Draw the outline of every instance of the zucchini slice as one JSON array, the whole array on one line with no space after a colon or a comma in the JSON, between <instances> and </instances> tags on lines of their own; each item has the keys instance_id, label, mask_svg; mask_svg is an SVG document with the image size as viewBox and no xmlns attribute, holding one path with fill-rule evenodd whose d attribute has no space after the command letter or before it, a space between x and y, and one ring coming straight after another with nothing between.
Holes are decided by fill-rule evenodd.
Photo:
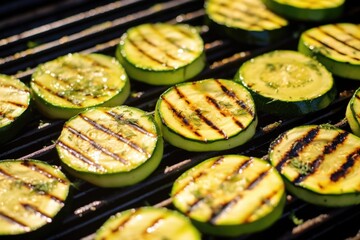
<instances>
[{"instance_id":1,"label":"zucchini slice","mask_svg":"<svg viewBox=\"0 0 360 240\"><path fill-rule=\"evenodd\" d=\"M23 83L20 80L10 76L0 74L0 143L4 143L14 137L22 128L27 122L28 117L30 114L30 104L31 96L29 88Z\"/></svg>"},{"instance_id":2,"label":"zucchini slice","mask_svg":"<svg viewBox=\"0 0 360 240\"><path fill-rule=\"evenodd\" d=\"M333 79L331 73L317 61L301 53L288 50L277 50L256 57L244 63L239 69L235 77L235 81L239 82L247 88L253 96L258 109L269 113L287 117L305 114L325 108L333 101L336 95L336 91Z\"/></svg>"},{"instance_id":3,"label":"zucchini slice","mask_svg":"<svg viewBox=\"0 0 360 240\"><path fill-rule=\"evenodd\" d=\"M254 232L263 230L273 224L282 214L285 203L285 189L283 181L278 172L268 163L260 159L239 155L224 155L211 158L206 160L182 174L175 182L172 189L171 194L174 206L193 220L195 226L205 233L222 236L233 237Z\"/></svg>"},{"instance_id":4,"label":"zucchini slice","mask_svg":"<svg viewBox=\"0 0 360 240\"><path fill-rule=\"evenodd\" d=\"M311 21L316 22L333 20L339 18L343 12L345 0L289 0L262 0L267 7L272 11L284 17L292 20L303 21Z\"/></svg>"},{"instance_id":5,"label":"zucchini slice","mask_svg":"<svg viewBox=\"0 0 360 240\"><path fill-rule=\"evenodd\" d=\"M309 125L296 127L285 132L272 142L269 152L269 157L272 165L282 174L287 188L292 194L305 201L313 204L331 207L339 207L360 204L360 180L359 176L360 170L360 138L350 133L327 124L328 125Z\"/></svg>"},{"instance_id":6,"label":"zucchini slice","mask_svg":"<svg viewBox=\"0 0 360 240\"><path fill-rule=\"evenodd\" d=\"M255 133L257 121L254 102L249 92L241 85L231 80L217 79L207 79L201 81L181 83L174 86L165 91L158 99L155 110L155 119L161 129L164 138L171 144L177 147L190 151L213 151L230 149L242 144L249 140Z\"/></svg>"},{"instance_id":7,"label":"zucchini slice","mask_svg":"<svg viewBox=\"0 0 360 240\"><path fill-rule=\"evenodd\" d=\"M116 51L116 56L125 68L130 78L153 85L172 85L192 78L202 71L205 66L206 62L204 50L204 44L202 39L194 27L184 24L173 25L164 23L147 23L129 29L122 37Z\"/></svg>"},{"instance_id":8,"label":"zucchini slice","mask_svg":"<svg viewBox=\"0 0 360 240\"><path fill-rule=\"evenodd\" d=\"M307 55L315 57L320 62L331 72L335 75L345 78L360 80L360 24L346 23L338 23L334 24L328 24L312 28L302 33L299 41L298 48L299 51Z\"/></svg>"},{"instance_id":9,"label":"zucchini slice","mask_svg":"<svg viewBox=\"0 0 360 240\"><path fill-rule=\"evenodd\" d=\"M0 202L0 237L18 236L22 239L28 239L26 236L34 235L36 233L40 234L40 229L44 229L52 222L54 217L60 212L64 206L70 190L70 182L62 172L58 168L41 161L35 160L14 160L0 160L0 191L1 195Z\"/></svg>"},{"instance_id":10,"label":"zucchini slice","mask_svg":"<svg viewBox=\"0 0 360 240\"><path fill-rule=\"evenodd\" d=\"M288 30L289 24L287 20L279 16L268 10L260 0L208 0L205 4L206 17L208 24L221 34L226 34L232 38L243 43L254 45L266 45L274 43L288 36Z\"/></svg>"},{"instance_id":11,"label":"zucchini slice","mask_svg":"<svg viewBox=\"0 0 360 240\"><path fill-rule=\"evenodd\" d=\"M355 135L360 136L360 88L358 88L354 93L347 106L345 115L349 125L352 131Z\"/></svg>"},{"instance_id":12,"label":"zucchini slice","mask_svg":"<svg viewBox=\"0 0 360 240\"><path fill-rule=\"evenodd\" d=\"M162 158L163 150L163 140L154 121L152 116L142 110L124 105L116 107L100 107L92 108L81 113L72 118L65 123L56 145L59 156L66 169L73 175L79 178L101 187L118 187L131 185L141 181L149 175L156 169Z\"/></svg>"},{"instance_id":13,"label":"zucchini slice","mask_svg":"<svg viewBox=\"0 0 360 240\"><path fill-rule=\"evenodd\" d=\"M188 218L176 211L164 208L146 207L141 207L139 208L126 210L118 213L110 217L100 228L96 233L95 240L113 239L132 240L130 239L143 240L147 239L156 240L163 240L167 239L176 240L201 240L201 234L192 224Z\"/></svg>"},{"instance_id":14,"label":"zucchini slice","mask_svg":"<svg viewBox=\"0 0 360 240\"><path fill-rule=\"evenodd\" d=\"M100 54L87 54L73 53L58 58L40 65L36 69L32 76L30 84L35 102L37 104L38 110L48 118L67 119L90 107L99 106L114 106L122 104L130 94L130 83L125 71L116 59Z\"/></svg>"}]
</instances>

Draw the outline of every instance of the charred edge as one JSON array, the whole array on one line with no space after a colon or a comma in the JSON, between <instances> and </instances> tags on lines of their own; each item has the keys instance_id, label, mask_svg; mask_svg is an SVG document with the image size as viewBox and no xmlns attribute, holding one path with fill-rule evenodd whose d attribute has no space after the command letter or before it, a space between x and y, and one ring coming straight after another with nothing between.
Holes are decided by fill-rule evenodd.
<instances>
[{"instance_id":1,"label":"charred edge","mask_svg":"<svg viewBox=\"0 0 360 240\"><path fill-rule=\"evenodd\" d=\"M353 38L359 40L360 42L360 38L359 37L355 35L350 32L346 31L346 29L341 26L341 24L336 23L332 25L334 26L345 33Z\"/></svg>"},{"instance_id":2,"label":"charred edge","mask_svg":"<svg viewBox=\"0 0 360 240\"><path fill-rule=\"evenodd\" d=\"M315 173L316 171L319 167L322 161L324 160L325 156L326 155L331 153L335 151L337 147L343 143L346 139L349 134L348 132L344 132L340 133L329 143L325 146L322 154L316 158L316 160L312 162L310 167L310 171L305 174L301 174L291 182L295 183L293 184L298 184L303 181L309 176Z\"/></svg>"},{"instance_id":3,"label":"charred edge","mask_svg":"<svg viewBox=\"0 0 360 240\"><path fill-rule=\"evenodd\" d=\"M188 186L192 183L194 183L200 179L202 177L207 175L209 173L205 171L200 171L196 176L192 177L192 179L175 193L173 195L174 197L182 191ZM223 156L219 156L212 164L209 168L212 168L218 165L222 162L224 158Z\"/></svg>"},{"instance_id":4,"label":"charred edge","mask_svg":"<svg viewBox=\"0 0 360 240\"><path fill-rule=\"evenodd\" d=\"M242 129L244 129L245 128L243 124L239 121L231 114L230 115L225 113L221 106L217 103L215 99L209 96L206 96L207 101L211 104L215 106L216 109L220 112L222 116L226 117L227 116L231 116L232 118L232 119L236 125Z\"/></svg>"},{"instance_id":5,"label":"charred edge","mask_svg":"<svg viewBox=\"0 0 360 240\"><path fill-rule=\"evenodd\" d=\"M153 220L151 224L145 228L142 234L144 237L144 239L146 239L146 235L152 232L153 229L156 228L157 224L158 226L163 219L164 221L164 217L162 216L159 217Z\"/></svg>"},{"instance_id":6,"label":"charred edge","mask_svg":"<svg viewBox=\"0 0 360 240\"><path fill-rule=\"evenodd\" d=\"M31 190L31 191L35 191L36 187L36 186L30 183L25 182L22 180L14 176L13 176L2 169L0 169L0 174L1 174L11 179L18 181L25 187ZM51 194L47 193L43 191L38 191L37 194L45 196L59 203L60 204L64 204L64 200L57 197Z\"/></svg>"},{"instance_id":7,"label":"charred edge","mask_svg":"<svg viewBox=\"0 0 360 240\"><path fill-rule=\"evenodd\" d=\"M70 153L72 155L83 162L98 169L99 170L103 171L105 169L100 165L99 165L94 162L89 158L85 156L79 152L67 145L63 142L62 141L58 141L58 146L59 146Z\"/></svg>"},{"instance_id":8,"label":"charred edge","mask_svg":"<svg viewBox=\"0 0 360 240\"><path fill-rule=\"evenodd\" d=\"M346 162L341 165L340 168L331 174L330 179L332 182L336 182L341 178L345 177L351 168L354 166L355 162L360 155L360 149L357 149L356 151L348 155L346 159Z\"/></svg>"},{"instance_id":9,"label":"charred edge","mask_svg":"<svg viewBox=\"0 0 360 240\"><path fill-rule=\"evenodd\" d=\"M53 179L59 182L60 183L65 184L69 184L69 182L65 180L55 176L50 173L45 169L41 167L36 164L34 164L27 160L25 160L20 164L31 169L32 170L37 172L41 174L50 179Z\"/></svg>"},{"instance_id":10,"label":"charred edge","mask_svg":"<svg viewBox=\"0 0 360 240\"><path fill-rule=\"evenodd\" d=\"M3 212L0 211L0 217L6 220L23 228L24 228L25 231L30 231L30 227L24 223L23 223L16 219L10 216L9 216Z\"/></svg>"},{"instance_id":11,"label":"charred edge","mask_svg":"<svg viewBox=\"0 0 360 240\"><path fill-rule=\"evenodd\" d=\"M114 112L104 112L108 115L112 117L117 121L121 121L121 123L125 124L136 130L141 133L151 137L157 137L156 135L148 131L142 127L136 124L129 121L127 121L127 119L120 114L118 114Z\"/></svg>"},{"instance_id":12,"label":"charred edge","mask_svg":"<svg viewBox=\"0 0 360 240\"><path fill-rule=\"evenodd\" d=\"M33 79L33 83L39 86L39 87L53 95L58 97L74 105L81 107L83 105L79 103L75 103L70 99L63 95L59 94L59 92L56 92L40 83L34 80Z\"/></svg>"},{"instance_id":13,"label":"charred edge","mask_svg":"<svg viewBox=\"0 0 360 240\"><path fill-rule=\"evenodd\" d=\"M51 217L42 211L36 206L31 205L27 203L21 203L21 205L22 205L24 209L29 210L37 214L38 214L43 218L49 223L52 222L52 217Z\"/></svg>"},{"instance_id":14,"label":"charred edge","mask_svg":"<svg viewBox=\"0 0 360 240\"><path fill-rule=\"evenodd\" d=\"M79 114L79 115L82 119L90 124L97 129L104 132L105 133L116 138L129 146L135 150L143 154L149 155L146 151L136 144L132 142L128 139L121 135L112 131L99 123L87 117L82 114Z\"/></svg>"},{"instance_id":15,"label":"charred edge","mask_svg":"<svg viewBox=\"0 0 360 240\"><path fill-rule=\"evenodd\" d=\"M329 49L331 49L331 50L336 52L341 55L352 59L358 61L360 61L360 58L355 57L347 55L347 54L342 52L326 43L309 34L310 33L305 33L306 36L322 45Z\"/></svg>"},{"instance_id":16,"label":"charred edge","mask_svg":"<svg viewBox=\"0 0 360 240\"><path fill-rule=\"evenodd\" d=\"M127 223L131 221L132 218L136 217L137 213L139 210L135 209L132 213L128 215L126 219L125 219L114 228L111 231L113 234L117 232L122 230L126 225Z\"/></svg>"},{"instance_id":17,"label":"charred edge","mask_svg":"<svg viewBox=\"0 0 360 240\"><path fill-rule=\"evenodd\" d=\"M279 162L276 167L276 169L280 172L283 166L288 160L289 159L298 156L299 153L312 141L313 141L318 134L320 129L321 128L317 127L315 128L314 128L309 131L302 138L298 140L293 143L290 150L286 153L285 154ZM279 145L280 141L285 137L283 137L277 141Z\"/></svg>"},{"instance_id":18,"label":"charred edge","mask_svg":"<svg viewBox=\"0 0 360 240\"><path fill-rule=\"evenodd\" d=\"M324 30L323 28L319 27L318 26L317 30L329 37L337 41L338 42L343 44L350 48L354 49L352 50L360 51L360 48L358 48L355 46L351 45L345 41L343 41L334 35L333 35L330 33Z\"/></svg>"},{"instance_id":19,"label":"charred edge","mask_svg":"<svg viewBox=\"0 0 360 240\"><path fill-rule=\"evenodd\" d=\"M167 63L160 60L154 57L141 48L138 44L129 37L128 38L129 43L133 45L136 49L146 57L154 62L155 62L161 65L171 69L175 69L175 67L167 64Z\"/></svg>"},{"instance_id":20,"label":"charred edge","mask_svg":"<svg viewBox=\"0 0 360 240\"><path fill-rule=\"evenodd\" d=\"M190 124L190 123L184 115L179 111L163 96L162 95L162 99L168 106L177 118L180 119L181 122L185 124L185 126L197 136L200 138L203 138L201 134L195 129L193 125Z\"/></svg>"},{"instance_id":21,"label":"charred edge","mask_svg":"<svg viewBox=\"0 0 360 240\"><path fill-rule=\"evenodd\" d=\"M68 132L70 132L76 136L87 142L92 146L102 152L118 161L119 161L125 165L129 164L128 163L128 161L110 151L99 144L94 140L88 137L82 133L73 128L69 127L70 126L66 126L64 127L70 131Z\"/></svg>"},{"instance_id":22,"label":"charred edge","mask_svg":"<svg viewBox=\"0 0 360 240\"><path fill-rule=\"evenodd\" d=\"M244 102L237 97L235 93L222 84L217 78L216 81L221 88L224 93L229 97L233 99L237 104L238 105L243 109L247 111L250 115L254 117L255 115L255 113L250 109L249 108Z\"/></svg>"}]
</instances>

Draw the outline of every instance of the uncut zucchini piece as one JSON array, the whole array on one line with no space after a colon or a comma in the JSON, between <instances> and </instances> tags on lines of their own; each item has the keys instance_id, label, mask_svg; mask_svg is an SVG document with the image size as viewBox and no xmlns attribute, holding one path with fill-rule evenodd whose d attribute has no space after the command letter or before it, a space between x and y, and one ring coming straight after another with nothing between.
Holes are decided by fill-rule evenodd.
<instances>
[{"instance_id":1,"label":"uncut zucchini piece","mask_svg":"<svg viewBox=\"0 0 360 240\"><path fill-rule=\"evenodd\" d=\"M289 35L289 24L287 20L279 16L268 10L260 0L210 0L205 3L206 18L209 26L213 28L220 33L224 33L236 40L243 43L254 45L266 45L274 43L281 40Z\"/></svg>"},{"instance_id":2,"label":"uncut zucchini piece","mask_svg":"<svg viewBox=\"0 0 360 240\"><path fill-rule=\"evenodd\" d=\"M259 56L245 62L239 69L234 79L246 87L252 93L257 109L273 114L288 117L297 116L317 111L326 107L333 101L336 96L336 90L331 73L317 61L301 53L288 50L277 50Z\"/></svg>"},{"instance_id":3,"label":"uncut zucchini piece","mask_svg":"<svg viewBox=\"0 0 360 240\"><path fill-rule=\"evenodd\" d=\"M177 147L190 151L209 151L224 150L236 147L248 141L255 133L257 123L257 119L254 102L249 92L241 85L231 80L217 79L208 79L200 81L181 83L174 86L165 91L158 99L155 110L155 119L161 129L164 138L171 144Z\"/></svg>"},{"instance_id":4,"label":"uncut zucchini piece","mask_svg":"<svg viewBox=\"0 0 360 240\"><path fill-rule=\"evenodd\" d=\"M99 106L114 106L122 104L130 94L130 83L125 71L118 61L114 58L100 54L88 54L72 53L39 65L33 74L30 84L34 99L39 111L48 118L67 119L90 107Z\"/></svg>"},{"instance_id":5,"label":"uncut zucchini piece","mask_svg":"<svg viewBox=\"0 0 360 240\"><path fill-rule=\"evenodd\" d=\"M171 193L174 206L183 213L191 218L196 226L203 232L214 235L233 237L241 235L263 230L273 224L282 214L285 203L285 187L280 175L270 164L260 159L239 155L224 155L211 158L206 160L182 174L174 183Z\"/></svg>"},{"instance_id":6,"label":"uncut zucchini piece","mask_svg":"<svg viewBox=\"0 0 360 240\"><path fill-rule=\"evenodd\" d=\"M282 174L287 188L292 194L305 201L313 204L331 207L338 207L354 205L360 203L360 180L359 176L360 168L359 154L360 138L350 133L327 124L328 125L309 125L296 127L285 132L272 142L269 151L269 157L272 165Z\"/></svg>"},{"instance_id":7,"label":"uncut zucchini piece","mask_svg":"<svg viewBox=\"0 0 360 240\"><path fill-rule=\"evenodd\" d=\"M29 88L23 83L18 79L11 76L0 74L0 143L4 143L12 138L21 131L22 127L27 123L28 118L30 114L30 107L31 96Z\"/></svg>"},{"instance_id":8,"label":"uncut zucchini piece","mask_svg":"<svg viewBox=\"0 0 360 240\"><path fill-rule=\"evenodd\" d=\"M63 208L69 193L71 183L61 171L56 167L41 161L35 160L16 160L11 159L0 161L0 190L1 194L0 203L0 237L11 237L21 239L28 239L32 236L41 236L41 232L51 225L53 220L60 212Z\"/></svg>"},{"instance_id":9,"label":"uncut zucchini piece","mask_svg":"<svg viewBox=\"0 0 360 240\"><path fill-rule=\"evenodd\" d=\"M201 233L194 227L189 219L177 211L171 210L165 208L145 207L141 207L139 208L126 210L118 213L110 217L100 228L96 233L95 240L111 239L134 240L132 239L141 240L149 239L154 240L162 240L166 239L170 240L201 240Z\"/></svg>"},{"instance_id":10,"label":"uncut zucchini piece","mask_svg":"<svg viewBox=\"0 0 360 240\"><path fill-rule=\"evenodd\" d=\"M360 24L346 23L337 23L335 24L328 24L312 28L302 33L298 45L298 50L307 55L315 57L320 62L331 72L335 75L345 78L360 80Z\"/></svg>"},{"instance_id":11,"label":"uncut zucchini piece","mask_svg":"<svg viewBox=\"0 0 360 240\"><path fill-rule=\"evenodd\" d=\"M347 106L345 115L349 125L352 131L355 135L360 136L360 88L358 88L354 93L349 102Z\"/></svg>"},{"instance_id":12,"label":"uncut zucchini piece","mask_svg":"<svg viewBox=\"0 0 360 240\"><path fill-rule=\"evenodd\" d=\"M153 172L157 167L161 160L163 152L163 140L155 123L151 115L139 109L123 105L116 107L98 107L87 110L77 115L66 122L56 144L58 154L65 168L73 175L101 187L119 187L131 185L141 181Z\"/></svg>"},{"instance_id":13,"label":"uncut zucchini piece","mask_svg":"<svg viewBox=\"0 0 360 240\"><path fill-rule=\"evenodd\" d=\"M205 66L206 62L204 50L204 44L202 39L195 28L189 25L183 24L178 24L174 25L163 23L147 23L129 29L122 37L116 51L116 56L125 68L130 78L153 85L172 85L192 78L202 71Z\"/></svg>"},{"instance_id":14,"label":"uncut zucchini piece","mask_svg":"<svg viewBox=\"0 0 360 240\"><path fill-rule=\"evenodd\" d=\"M267 7L272 11L284 17L292 20L303 21L312 21L316 22L333 20L339 18L343 12L345 0L319 0L315 1L311 0L262 0Z\"/></svg>"}]
</instances>

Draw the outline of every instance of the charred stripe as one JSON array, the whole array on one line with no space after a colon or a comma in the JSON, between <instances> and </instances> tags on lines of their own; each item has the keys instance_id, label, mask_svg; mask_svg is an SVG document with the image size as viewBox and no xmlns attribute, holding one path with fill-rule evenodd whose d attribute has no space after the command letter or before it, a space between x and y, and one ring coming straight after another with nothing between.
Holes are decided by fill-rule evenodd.
<instances>
[{"instance_id":1,"label":"charred stripe","mask_svg":"<svg viewBox=\"0 0 360 240\"><path fill-rule=\"evenodd\" d=\"M342 24L336 24L338 23L332 25L334 26L340 30L344 32L350 36L354 39L359 40L360 42L360 38L352 33L347 31L345 31L347 30L340 25ZM360 25L357 25L359 29L360 29Z\"/></svg>"},{"instance_id":2,"label":"charred stripe","mask_svg":"<svg viewBox=\"0 0 360 240\"><path fill-rule=\"evenodd\" d=\"M24 209L29 210L35 213L40 215L43 218L49 223L52 222L52 217L51 217L42 211L36 206L34 206L28 203L21 203L21 205L22 205Z\"/></svg>"},{"instance_id":3,"label":"charred stripe","mask_svg":"<svg viewBox=\"0 0 360 240\"><path fill-rule=\"evenodd\" d=\"M359 159L360 155L360 149L355 149L357 150L350 154L346 157L346 162L341 165L339 169L334 172L330 175L330 179L332 182L336 182L341 178L345 177L348 173L350 169L354 166L356 160L357 161Z\"/></svg>"},{"instance_id":4,"label":"charred stripe","mask_svg":"<svg viewBox=\"0 0 360 240\"><path fill-rule=\"evenodd\" d=\"M249 28L252 27L258 27L262 29L264 28L256 22L249 22L245 19L244 18L236 17L231 16L219 11L214 11L214 13L225 18L230 19L235 22L243 22L247 23Z\"/></svg>"},{"instance_id":5,"label":"charred stripe","mask_svg":"<svg viewBox=\"0 0 360 240\"><path fill-rule=\"evenodd\" d=\"M20 108L26 108L29 106L26 104L27 105L19 103L11 101L12 100L6 100L4 101L0 101L2 103L13 105Z\"/></svg>"},{"instance_id":6,"label":"charred stripe","mask_svg":"<svg viewBox=\"0 0 360 240\"><path fill-rule=\"evenodd\" d=\"M7 88L12 89L18 92L28 93L29 95L30 91L26 89L21 89L13 85L8 84L4 83L1 83L0 81L0 88Z\"/></svg>"},{"instance_id":7,"label":"charred stripe","mask_svg":"<svg viewBox=\"0 0 360 240\"><path fill-rule=\"evenodd\" d=\"M132 213L128 215L126 219L125 219L114 228L110 231L113 233L115 233L122 230L126 225L127 223L131 221L131 219L137 216L137 214L138 210L136 208Z\"/></svg>"},{"instance_id":8,"label":"charred stripe","mask_svg":"<svg viewBox=\"0 0 360 240\"><path fill-rule=\"evenodd\" d=\"M151 224L145 228L142 234L145 238L146 238L145 236L150 233L154 231L157 225L159 225L161 221L165 219L163 216L161 216L153 220Z\"/></svg>"},{"instance_id":9,"label":"charred stripe","mask_svg":"<svg viewBox=\"0 0 360 240\"><path fill-rule=\"evenodd\" d=\"M85 54L80 56L82 57L81 58L85 59L85 60L89 61L92 66L98 67L106 69L110 69L109 68L108 66L103 64L95 59Z\"/></svg>"},{"instance_id":10,"label":"charred stripe","mask_svg":"<svg viewBox=\"0 0 360 240\"><path fill-rule=\"evenodd\" d=\"M53 179L64 184L69 182L65 180L55 176L50 173L43 168L36 164L29 162L31 161L25 160L20 164L22 165L29 168L33 171L35 171L45 176L50 179Z\"/></svg>"},{"instance_id":11,"label":"charred stripe","mask_svg":"<svg viewBox=\"0 0 360 240\"><path fill-rule=\"evenodd\" d=\"M0 211L0 217L6 220L23 228L24 228L25 231L30 231L30 227L28 226L24 223L19 220L16 219L8 215L3 212Z\"/></svg>"},{"instance_id":12,"label":"charred stripe","mask_svg":"<svg viewBox=\"0 0 360 240\"><path fill-rule=\"evenodd\" d=\"M320 27L318 27L317 30L329 37L330 37L340 43L347 46L348 47L353 49L357 51L360 51L360 48L358 48L355 46L351 45L345 41L343 41L336 36L331 34L332 33L327 32L324 28Z\"/></svg>"}]
</instances>

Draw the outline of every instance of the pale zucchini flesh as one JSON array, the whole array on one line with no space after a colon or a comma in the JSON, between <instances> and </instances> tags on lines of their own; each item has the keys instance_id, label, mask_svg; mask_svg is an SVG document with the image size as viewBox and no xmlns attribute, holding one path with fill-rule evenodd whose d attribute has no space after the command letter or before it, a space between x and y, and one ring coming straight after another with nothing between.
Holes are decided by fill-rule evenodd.
<instances>
[{"instance_id":1,"label":"pale zucchini flesh","mask_svg":"<svg viewBox=\"0 0 360 240\"><path fill-rule=\"evenodd\" d=\"M239 82L247 88L252 94L258 109L270 113L283 116L295 116L309 113L317 111L326 107L333 101L336 95L336 91L333 77L329 71L317 61L301 53L288 50L277 50L259 56L245 62L239 69L235 77L235 81Z\"/></svg>"},{"instance_id":2,"label":"pale zucchini flesh","mask_svg":"<svg viewBox=\"0 0 360 240\"><path fill-rule=\"evenodd\" d=\"M33 93L34 99L39 111L46 116L50 118L68 119L87 108L97 106L114 106L122 104L130 94L130 83L125 71L118 61L114 58L100 54L86 54L75 53L66 55L45 63L38 66L32 76L30 84Z\"/></svg>"},{"instance_id":3,"label":"pale zucchini flesh","mask_svg":"<svg viewBox=\"0 0 360 240\"><path fill-rule=\"evenodd\" d=\"M23 236L23 239L27 239L26 234L31 234L45 226L52 224L53 219L62 209L68 196L70 187L70 182L62 172L58 168L37 160L4 160L0 161L0 236Z\"/></svg>"},{"instance_id":4,"label":"pale zucchini flesh","mask_svg":"<svg viewBox=\"0 0 360 240\"><path fill-rule=\"evenodd\" d=\"M139 109L123 105L116 107L98 107L87 110L77 115L66 122L58 139L56 147L60 158L65 167L70 173L95 185L103 187L117 187L131 185L144 179L154 171L160 162L163 151L163 140L151 115Z\"/></svg>"},{"instance_id":5,"label":"pale zucchini flesh","mask_svg":"<svg viewBox=\"0 0 360 240\"><path fill-rule=\"evenodd\" d=\"M164 137L168 142L177 147L190 151L209 151L230 149L240 145L248 141L255 133L257 122L255 106L252 98L249 92L242 86L234 81L221 79L207 79L201 81L182 83L176 85L168 89L159 97L155 110L155 119L160 127Z\"/></svg>"},{"instance_id":6,"label":"pale zucchini flesh","mask_svg":"<svg viewBox=\"0 0 360 240\"><path fill-rule=\"evenodd\" d=\"M360 171L359 150L360 142L360 138L352 134L329 125L307 125L293 128L280 135L271 145L269 152L269 156L271 163L280 173L284 177L287 189L294 195L307 202L318 205L333 207L337 207L353 205L360 203L360 180L358 176Z\"/></svg>"},{"instance_id":7,"label":"pale zucchini flesh","mask_svg":"<svg viewBox=\"0 0 360 240\"><path fill-rule=\"evenodd\" d=\"M133 79L153 85L172 85L192 78L202 71L206 63L204 51L204 43L196 28L185 24L177 24L175 25L163 23L147 23L129 29L122 37L116 51L116 56L125 68L129 76Z\"/></svg>"},{"instance_id":8,"label":"pale zucchini flesh","mask_svg":"<svg viewBox=\"0 0 360 240\"><path fill-rule=\"evenodd\" d=\"M223 155L208 159L204 161L182 174L174 183L171 193L174 206L180 211L191 218L196 226L203 232L213 235L233 237L254 232L263 230L271 225L281 216L285 202L285 187L280 175L270 164L262 160L256 158L239 155Z\"/></svg>"},{"instance_id":9,"label":"pale zucchini flesh","mask_svg":"<svg viewBox=\"0 0 360 240\"><path fill-rule=\"evenodd\" d=\"M209 25L221 33L224 33L241 42L254 45L266 45L280 40L285 37L287 33L288 21L268 10L260 0L210 0L205 3L206 18L207 17Z\"/></svg>"},{"instance_id":10,"label":"pale zucchini flesh","mask_svg":"<svg viewBox=\"0 0 360 240\"><path fill-rule=\"evenodd\" d=\"M176 211L164 208L146 207L141 207L139 208L126 210L118 213L110 217L100 228L96 233L95 240L118 239L127 240L131 240L135 239L140 240L144 239L159 240L169 239L174 240L201 240L201 233L194 227L188 218Z\"/></svg>"},{"instance_id":11,"label":"pale zucchini flesh","mask_svg":"<svg viewBox=\"0 0 360 240\"><path fill-rule=\"evenodd\" d=\"M335 75L345 78L360 80L360 24L348 23L337 23L333 24L328 24L312 28L302 33L299 41L298 48L299 51L307 55L315 57L320 62L331 72Z\"/></svg>"}]
</instances>

